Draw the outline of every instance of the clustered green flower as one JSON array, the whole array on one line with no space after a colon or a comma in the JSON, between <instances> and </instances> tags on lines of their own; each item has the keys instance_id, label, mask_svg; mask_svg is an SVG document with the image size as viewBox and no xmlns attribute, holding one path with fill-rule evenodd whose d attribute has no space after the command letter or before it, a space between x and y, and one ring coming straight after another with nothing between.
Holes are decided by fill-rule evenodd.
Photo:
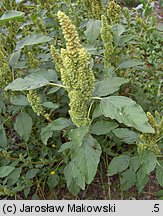
<instances>
[{"instance_id":1,"label":"clustered green flower","mask_svg":"<svg viewBox=\"0 0 163 216\"><path fill-rule=\"evenodd\" d=\"M55 66L57 71L60 71L60 67L61 69L63 67L63 63L59 52L58 52L54 46L51 46L51 54L52 56L55 61Z\"/></svg>"},{"instance_id":2,"label":"clustered green flower","mask_svg":"<svg viewBox=\"0 0 163 216\"><path fill-rule=\"evenodd\" d=\"M156 155L160 154L161 152L160 148L159 147L158 143L160 139L163 135L163 116L162 119L159 124L157 122L153 115L149 112L147 114L148 121L153 128L154 128L155 132L156 133L152 134L144 133L140 135L140 141L137 146L138 146L138 152L141 153L146 150L148 150L152 152Z\"/></svg>"},{"instance_id":3,"label":"clustered green flower","mask_svg":"<svg viewBox=\"0 0 163 216\"><path fill-rule=\"evenodd\" d=\"M127 22L127 27L130 28L131 24L131 18L129 9L126 7L123 9L124 16Z\"/></svg>"},{"instance_id":4,"label":"clustered green flower","mask_svg":"<svg viewBox=\"0 0 163 216\"><path fill-rule=\"evenodd\" d=\"M28 94L27 95L28 102L29 102L33 110L38 116L42 115L43 116L48 120L49 120L49 114L46 114L44 109L41 103L41 99L38 95L36 90L29 90Z\"/></svg>"},{"instance_id":5,"label":"clustered green flower","mask_svg":"<svg viewBox=\"0 0 163 216\"><path fill-rule=\"evenodd\" d=\"M143 17L137 16L136 17L136 23L138 27L142 30L146 31L148 29L148 25L147 24L142 18Z\"/></svg>"},{"instance_id":6,"label":"clustered green flower","mask_svg":"<svg viewBox=\"0 0 163 216\"><path fill-rule=\"evenodd\" d=\"M112 29L110 25L108 24L107 19L103 14L101 17L102 24L101 31L101 36L105 49L104 55L105 59L104 66L106 68L110 66L111 66L110 60L113 53L114 52L113 41Z\"/></svg>"},{"instance_id":7,"label":"clustered green flower","mask_svg":"<svg viewBox=\"0 0 163 216\"><path fill-rule=\"evenodd\" d=\"M39 60L35 58L31 52L28 52L28 60L29 68L37 68L38 67L40 62L39 61Z\"/></svg>"},{"instance_id":8,"label":"clustered green flower","mask_svg":"<svg viewBox=\"0 0 163 216\"><path fill-rule=\"evenodd\" d=\"M51 48L51 52L57 67L61 74L61 79L65 87L68 92L68 94L70 101L69 105L70 107L69 113L71 117L73 122L79 127L81 126L88 125L90 121L88 117L88 103L93 91L94 87L95 80L93 72L90 67L90 57L85 48L81 46L78 34L74 25L72 24L70 18L63 13L59 11L58 14L58 18L63 31L64 36L66 41L66 49L61 49L60 55L52 45Z\"/></svg>"},{"instance_id":9,"label":"clustered green flower","mask_svg":"<svg viewBox=\"0 0 163 216\"><path fill-rule=\"evenodd\" d=\"M90 18L97 19L101 19L101 15L103 14L103 5L101 0L83 0L83 2L87 9L88 13L90 17Z\"/></svg>"},{"instance_id":10,"label":"clustered green flower","mask_svg":"<svg viewBox=\"0 0 163 216\"><path fill-rule=\"evenodd\" d=\"M93 18L97 19L101 19L101 15L103 14L103 8L102 1L100 0L91 0L93 1L89 1L91 2L91 6L92 14Z\"/></svg>"},{"instance_id":11,"label":"clustered green flower","mask_svg":"<svg viewBox=\"0 0 163 216\"><path fill-rule=\"evenodd\" d=\"M107 7L107 12L106 10L108 20L109 20L111 24L118 23L120 21L121 9L120 5L119 5L113 0L114 1L109 1Z\"/></svg>"}]
</instances>

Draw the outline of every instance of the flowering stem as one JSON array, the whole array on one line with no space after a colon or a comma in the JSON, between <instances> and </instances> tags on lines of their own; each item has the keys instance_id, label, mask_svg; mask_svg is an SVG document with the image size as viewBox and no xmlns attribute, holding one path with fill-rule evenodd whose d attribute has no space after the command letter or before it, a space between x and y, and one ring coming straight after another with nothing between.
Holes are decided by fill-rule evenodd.
<instances>
[{"instance_id":1,"label":"flowering stem","mask_svg":"<svg viewBox=\"0 0 163 216\"><path fill-rule=\"evenodd\" d=\"M91 99L103 100L102 99L104 98L96 97L91 97Z\"/></svg>"},{"instance_id":2,"label":"flowering stem","mask_svg":"<svg viewBox=\"0 0 163 216\"><path fill-rule=\"evenodd\" d=\"M89 119L90 117L91 108L92 108L94 101L91 101L91 102L88 112L87 118Z\"/></svg>"},{"instance_id":3,"label":"flowering stem","mask_svg":"<svg viewBox=\"0 0 163 216\"><path fill-rule=\"evenodd\" d=\"M56 86L54 87L58 87L67 88L65 86L60 84L54 83L50 83L47 85Z\"/></svg>"}]
</instances>

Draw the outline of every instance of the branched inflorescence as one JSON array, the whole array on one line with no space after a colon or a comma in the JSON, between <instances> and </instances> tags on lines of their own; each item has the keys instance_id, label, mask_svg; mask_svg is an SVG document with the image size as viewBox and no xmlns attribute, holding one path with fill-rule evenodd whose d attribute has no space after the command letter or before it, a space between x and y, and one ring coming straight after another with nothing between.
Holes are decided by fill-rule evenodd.
<instances>
[{"instance_id":1,"label":"branched inflorescence","mask_svg":"<svg viewBox=\"0 0 163 216\"><path fill-rule=\"evenodd\" d=\"M78 34L75 27L71 22L68 16L67 16L62 12L58 11L58 18L63 31L64 36L66 41L66 49L61 48L61 54L56 50L54 46L51 46L51 52L57 67L61 74L61 79L65 87L68 92L69 100L70 98L70 104L69 102L70 108L69 113L73 121L78 127L83 126L89 124L88 111L88 103L91 96L94 88L94 84L95 80L93 72L90 67L90 58L85 48L82 47L80 43Z\"/></svg>"},{"instance_id":2,"label":"branched inflorescence","mask_svg":"<svg viewBox=\"0 0 163 216\"><path fill-rule=\"evenodd\" d=\"M148 150L152 152L157 155L161 153L158 143L159 141L163 135L163 116L162 119L159 124L157 122L153 115L149 112L147 114L148 121L153 128L154 128L155 132L155 134L152 134L144 133L140 135L140 140L141 140L138 144L138 152L140 153L146 150Z\"/></svg>"},{"instance_id":3,"label":"branched inflorescence","mask_svg":"<svg viewBox=\"0 0 163 216\"><path fill-rule=\"evenodd\" d=\"M107 14L107 17L111 24L118 23L120 21L121 9L120 5L119 5L114 1L109 1L108 5L107 6L107 12L106 10Z\"/></svg>"},{"instance_id":4,"label":"branched inflorescence","mask_svg":"<svg viewBox=\"0 0 163 216\"><path fill-rule=\"evenodd\" d=\"M101 0L82 0L87 9L88 13L90 17L90 18L97 19L101 19L101 15L103 14L103 5Z\"/></svg>"},{"instance_id":5,"label":"branched inflorescence","mask_svg":"<svg viewBox=\"0 0 163 216\"><path fill-rule=\"evenodd\" d=\"M27 95L28 102L29 102L33 110L38 116L42 115L43 116L48 120L49 120L49 115L45 113L45 111L41 103L41 100L39 96L38 95L36 90L29 90L28 94Z\"/></svg>"},{"instance_id":6,"label":"branched inflorescence","mask_svg":"<svg viewBox=\"0 0 163 216\"><path fill-rule=\"evenodd\" d=\"M91 6L92 14L93 18L97 19L101 19L101 15L103 14L103 10L102 1L100 0L92 0L94 1L89 1L91 2Z\"/></svg>"},{"instance_id":7,"label":"branched inflorescence","mask_svg":"<svg viewBox=\"0 0 163 216\"><path fill-rule=\"evenodd\" d=\"M105 49L104 55L105 59L104 66L107 67L111 66L110 61L112 55L114 51L113 43L113 39L112 30L111 26L108 24L107 19L103 14L101 17L102 25L101 32L101 36Z\"/></svg>"}]
</instances>

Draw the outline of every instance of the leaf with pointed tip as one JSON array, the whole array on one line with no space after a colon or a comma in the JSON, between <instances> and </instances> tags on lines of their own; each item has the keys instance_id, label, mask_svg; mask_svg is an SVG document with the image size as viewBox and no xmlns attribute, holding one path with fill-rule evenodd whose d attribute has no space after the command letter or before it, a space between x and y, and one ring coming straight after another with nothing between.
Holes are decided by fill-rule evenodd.
<instances>
[{"instance_id":1,"label":"leaf with pointed tip","mask_svg":"<svg viewBox=\"0 0 163 216\"><path fill-rule=\"evenodd\" d=\"M101 150L101 148L99 144L96 139L95 139L90 135L89 134L84 137L82 146L77 149L76 154L74 154L73 161L75 165L81 174L84 178L86 183L89 184L91 183L97 171L97 167L100 160Z\"/></svg>"},{"instance_id":2,"label":"leaf with pointed tip","mask_svg":"<svg viewBox=\"0 0 163 216\"><path fill-rule=\"evenodd\" d=\"M25 112L23 112L19 114L16 118L16 120L14 124L14 128L19 136L24 140L27 141L29 140L32 129L32 118Z\"/></svg>"},{"instance_id":3,"label":"leaf with pointed tip","mask_svg":"<svg viewBox=\"0 0 163 216\"><path fill-rule=\"evenodd\" d=\"M99 20L89 20L86 26L86 29L84 33L88 41L93 42L97 39L100 34L101 25L101 21Z\"/></svg>"},{"instance_id":4,"label":"leaf with pointed tip","mask_svg":"<svg viewBox=\"0 0 163 216\"><path fill-rule=\"evenodd\" d=\"M59 118L55 120L47 125L46 127L42 128L41 133L41 139L44 144L47 145L47 142L50 137L52 137L54 131L58 131L62 130L67 127L71 125L72 124L70 120L63 118Z\"/></svg>"},{"instance_id":5,"label":"leaf with pointed tip","mask_svg":"<svg viewBox=\"0 0 163 216\"><path fill-rule=\"evenodd\" d=\"M120 181L120 186L122 191L125 191L129 189L133 186L135 185L136 180L136 176L134 172L130 169L129 169L124 172L122 174Z\"/></svg>"},{"instance_id":6,"label":"leaf with pointed tip","mask_svg":"<svg viewBox=\"0 0 163 216\"><path fill-rule=\"evenodd\" d=\"M119 123L122 123L130 127L133 127L138 130L142 132L149 133L155 133L154 129L152 128L148 122L146 115L140 105L136 104L136 102L129 98L122 96L112 96L104 98L103 98L100 103L101 111L104 116L112 119L116 119Z\"/></svg>"},{"instance_id":7,"label":"leaf with pointed tip","mask_svg":"<svg viewBox=\"0 0 163 216\"><path fill-rule=\"evenodd\" d=\"M27 76L24 78L18 78L11 83L7 86L6 86L5 90L9 90L9 89L13 91L20 91L36 89L47 85L48 83L49 85L49 81L47 80L43 77L35 74L30 74L32 75Z\"/></svg>"},{"instance_id":8,"label":"leaf with pointed tip","mask_svg":"<svg viewBox=\"0 0 163 216\"><path fill-rule=\"evenodd\" d=\"M115 122L111 121L107 121L102 120L98 121L92 125L91 129L91 133L93 134L100 135L109 133L111 131L119 126L119 124Z\"/></svg>"},{"instance_id":9,"label":"leaf with pointed tip","mask_svg":"<svg viewBox=\"0 0 163 216\"><path fill-rule=\"evenodd\" d=\"M16 49L18 50L24 48L25 46L29 46L37 44L45 43L51 41L53 38L50 37L42 34L31 34L27 36L21 40L17 42Z\"/></svg>"},{"instance_id":10,"label":"leaf with pointed tip","mask_svg":"<svg viewBox=\"0 0 163 216\"><path fill-rule=\"evenodd\" d=\"M127 169L129 165L130 156L126 155L123 155L122 153L122 155L114 157L109 165L108 170L108 175L111 176L112 176L121 172Z\"/></svg>"},{"instance_id":11,"label":"leaf with pointed tip","mask_svg":"<svg viewBox=\"0 0 163 216\"><path fill-rule=\"evenodd\" d=\"M16 168L13 166L3 166L1 167L0 168L0 178L2 178L7 176Z\"/></svg>"},{"instance_id":12,"label":"leaf with pointed tip","mask_svg":"<svg viewBox=\"0 0 163 216\"><path fill-rule=\"evenodd\" d=\"M5 12L0 18L0 23L1 23L15 19L18 19L24 16L26 14L24 12L13 10L9 10Z\"/></svg>"},{"instance_id":13,"label":"leaf with pointed tip","mask_svg":"<svg viewBox=\"0 0 163 216\"><path fill-rule=\"evenodd\" d=\"M96 82L95 87L95 89L93 93L93 96L99 96L97 97L105 96L109 95L119 90L121 85L127 83L128 83L129 80L128 80L124 78L116 77L113 77L109 78L105 80Z\"/></svg>"},{"instance_id":14,"label":"leaf with pointed tip","mask_svg":"<svg viewBox=\"0 0 163 216\"><path fill-rule=\"evenodd\" d=\"M113 132L114 134L124 142L128 144L135 144L138 140L139 136L138 136L139 134L135 132L130 130L127 128L116 128L118 129L114 129Z\"/></svg>"},{"instance_id":15,"label":"leaf with pointed tip","mask_svg":"<svg viewBox=\"0 0 163 216\"><path fill-rule=\"evenodd\" d=\"M73 191L73 192L80 188L84 190L85 188L85 183L90 184L92 181L97 171L97 167L100 159L101 152L101 148L97 141L90 135L86 134L81 141L82 144L78 146L75 150L74 154L72 155L72 159L67 165L64 170L64 173L69 191ZM73 186L74 183L74 188Z\"/></svg>"},{"instance_id":16,"label":"leaf with pointed tip","mask_svg":"<svg viewBox=\"0 0 163 216\"><path fill-rule=\"evenodd\" d=\"M131 67L140 66L138 65L143 65L145 62L142 61L137 59L129 59L131 60L127 60L122 62L118 65L118 68L122 69L126 69Z\"/></svg>"},{"instance_id":17,"label":"leaf with pointed tip","mask_svg":"<svg viewBox=\"0 0 163 216\"><path fill-rule=\"evenodd\" d=\"M154 153L149 151L144 151L141 155L141 159L142 169L143 169L145 173L149 175L150 173L151 172L155 169L157 161L157 159Z\"/></svg>"}]
</instances>

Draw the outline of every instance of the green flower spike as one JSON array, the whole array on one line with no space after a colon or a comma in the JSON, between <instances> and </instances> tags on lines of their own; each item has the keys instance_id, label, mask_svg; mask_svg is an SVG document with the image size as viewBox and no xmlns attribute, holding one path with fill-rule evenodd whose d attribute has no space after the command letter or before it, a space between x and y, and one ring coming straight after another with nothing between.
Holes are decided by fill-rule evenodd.
<instances>
[{"instance_id":1,"label":"green flower spike","mask_svg":"<svg viewBox=\"0 0 163 216\"><path fill-rule=\"evenodd\" d=\"M152 152L156 155L160 154L161 152L161 151L158 144L159 144L159 140L161 139L163 135L163 129L162 131L163 124L162 126L163 118L160 123L159 125L153 115L149 112L147 112L147 115L148 121L153 128L155 129L155 133L154 134L150 134L144 133L140 135L140 140L141 140L138 144L138 153L140 153L146 150L148 150Z\"/></svg>"},{"instance_id":2,"label":"green flower spike","mask_svg":"<svg viewBox=\"0 0 163 216\"><path fill-rule=\"evenodd\" d=\"M120 21L121 9L120 5L119 5L114 1L109 1L108 5L107 6L107 17L109 20L111 24L118 23Z\"/></svg>"},{"instance_id":3,"label":"green flower spike","mask_svg":"<svg viewBox=\"0 0 163 216\"><path fill-rule=\"evenodd\" d=\"M74 25L72 24L70 18L63 13L59 11L58 13L58 17L66 42L66 49L61 48L61 53L56 52L55 48L52 45L51 52L55 61L56 65L59 69L61 74L61 79L65 87L68 92L68 94L70 101L69 105L70 107L69 113L73 121L78 127L88 125L90 121L88 117L88 103L93 91L94 87L95 80L93 72L90 67L90 57L85 48L81 46L78 34Z\"/></svg>"},{"instance_id":4,"label":"green flower spike","mask_svg":"<svg viewBox=\"0 0 163 216\"><path fill-rule=\"evenodd\" d=\"M107 19L103 14L101 17L102 24L101 31L101 36L105 49L104 55L105 59L104 65L105 67L106 68L110 66L111 66L110 61L112 55L114 51L113 42L113 38L111 26L108 24Z\"/></svg>"}]
</instances>

